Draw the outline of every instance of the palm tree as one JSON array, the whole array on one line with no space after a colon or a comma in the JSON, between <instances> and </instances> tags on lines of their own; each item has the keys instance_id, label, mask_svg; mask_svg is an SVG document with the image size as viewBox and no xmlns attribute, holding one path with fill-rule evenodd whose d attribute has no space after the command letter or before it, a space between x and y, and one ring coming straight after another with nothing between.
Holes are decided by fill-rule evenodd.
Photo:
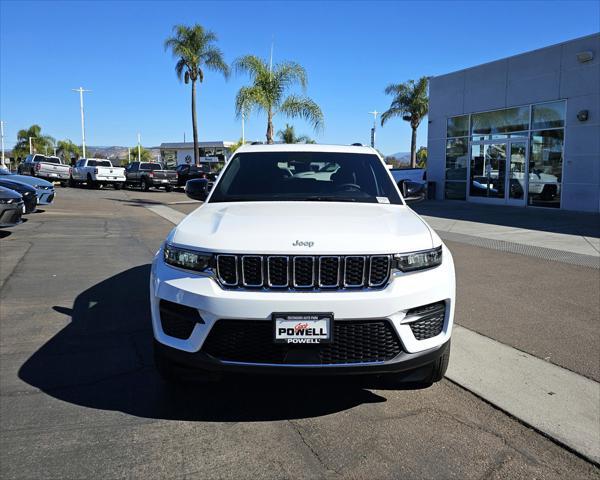
<instances>
[{"instance_id":1,"label":"palm tree","mask_svg":"<svg viewBox=\"0 0 600 480\"><path fill-rule=\"evenodd\" d=\"M81 152L80 148L69 139L67 139L58 141L57 146L57 153L63 157L63 162L68 165L71 164L72 157L75 157L75 161L81 156Z\"/></svg>"},{"instance_id":2,"label":"palm tree","mask_svg":"<svg viewBox=\"0 0 600 480\"><path fill-rule=\"evenodd\" d=\"M324 120L320 107L310 98L293 94L285 96L288 89L298 83L304 91L307 84L307 75L305 69L295 62L284 62L274 65L270 65L262 59L253 55L246 55L236 60L233 65L237 72L247 72L251 79L253 85L240 88L236 98L236 113L238 117L243 113L248 114L254 109L265 112L267 116L267 125L266 138L268 144L272 144L274 134L273 117L279 113L292 118L299 117L308 121L316 131L322 129Z\"/></svg>"},{"instance_id":3,"label":"palm tree","mask_svg":"<svg viewBox=\"0 0 600 480\"><path fill-rule=\"evenodd\" d=\"M176 25L172 28L175 35L165 40L164 46L165 50L171 50L173 56L178 59L175 68L178 78L188 84L191 80L192 88L192 120L195 164L199 166L196 103L196 81L202 83L204 79L204 68L223 74L226 79L229 75L229 66L225 63L221 50L214 45L218 38L213 32L206 30L198 23L190 27L183 25Z\"/></svg>"},{"instance_id":4,"label":"palm tree","mask_svg":"<svg viewBox=\"0 0 600 480\"><path fill-rule=\"evenodd\" d=\"M17 132L17 142L13 150L13 156L16 158L24 158L30 151L29 144L31 136L31 144L35 153L45 151L52 148L55 142L54 138L48 135L43 135L41 132L41 126L35 124L26 129L22 129Z\"/></svg>"},{"instance_id":5,"label":"palm tree","mask_svg":"<svg viewBox=\"0 0 600 480\"><path fill-rule=\"evenodd\" d=\"M412 130L411 145L411 168L415 168L417 162L416 157L417 130L422 120L428 114L428 77L422 77L418 81L410 80L405 83L388 85L385 90L385 94L393 95L393 99L388 110L382 114L381 121L382 126L391 118L399 116L404 120L409 122Z\"/></svg>"},{"instance_id":6,"label":"palm tree","mask_svg":"<svg viewBox=\"0 0 600 480\"><path fill-rule=\"evenodd\" d=\"M303 143L308 144L312 144L317 143L309 137L305 135L296 136L294 126L290 125L286 123L285 129L277 132L278 138L284 143L288 144Z\"/></svg>"}]
</instances>

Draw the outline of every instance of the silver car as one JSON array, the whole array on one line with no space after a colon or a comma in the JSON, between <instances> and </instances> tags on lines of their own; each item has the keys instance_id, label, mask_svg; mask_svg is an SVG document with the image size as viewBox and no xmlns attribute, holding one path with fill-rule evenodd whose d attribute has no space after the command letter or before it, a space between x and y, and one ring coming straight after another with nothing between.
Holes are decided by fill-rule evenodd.
<instances>
[{"instance_id":1,"label":"silver car","mask_svg":"<svg viewBox=\"0 0 600 480\"><path fill-rule=\"evenodd\" d=\"M21 195L14 191L0 186L0 228L13 226L22 222L21 218L24 208L24 204Z\"/></svg>"},{"instance_id":2,"label":"silver car","mask_svg":"<svg viewBox=\"0 0 600 480\"><path fill-rule=\"evenodd\" d=\"M40 178L15 174L11 173L7 168L0 167L0 177L11 181L26 184L35 188L39 205L48 205L52 203L55 195L55 191L53 183Z\"/></svg>"}]
</instances>

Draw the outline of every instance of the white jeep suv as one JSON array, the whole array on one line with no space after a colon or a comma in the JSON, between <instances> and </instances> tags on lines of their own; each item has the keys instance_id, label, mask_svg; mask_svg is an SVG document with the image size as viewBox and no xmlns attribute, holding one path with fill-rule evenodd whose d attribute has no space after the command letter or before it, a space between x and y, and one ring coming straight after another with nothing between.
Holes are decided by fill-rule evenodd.
<instances>
[{"instance_id":1,"label":"white jeep suv","mask_svg":"<svg viewBox=\"0 0 600 480\"><path fill-rule=\"evenodd\" d=\"M189 196L206 201L172 230L153 261L150 285L150 295L156 362L159 372L168 379L185 377L212 379L220 372L242 372L292 374L375 374L401 381L406 380L432 383L442 379L448 364L455 300L455 272L451 254L436 233L407 205L400 191L416 187L400 181L400 189L376 151L364 146L288 145L254 145L238 148L209 194L206 179L189 180L185 188Z\"/></svg>"}]
</instances>

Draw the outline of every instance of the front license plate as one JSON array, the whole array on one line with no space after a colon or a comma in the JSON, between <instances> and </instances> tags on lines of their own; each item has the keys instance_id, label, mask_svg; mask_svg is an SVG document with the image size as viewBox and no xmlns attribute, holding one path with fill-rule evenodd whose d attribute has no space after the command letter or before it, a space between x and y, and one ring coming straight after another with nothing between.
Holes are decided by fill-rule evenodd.
<instances>
[{"instance_id":1,"label":"front license plate","mask_svg":"<svg viewBox=\"0 0 600 480\"><path fill-rule=\"evenodd\" d=\"M274 327L274 343L301 344L312 344L329 343L332 339L332 334L333 314L329 313L287 313L283 314L273 313Z\"/></svg>"},{"instance_id":2,"label":"front license plate","mask_svg":"<svg viewBox=\"0 0 600 480\"><path fill-rule=\"evenodd\" d=\"M57 177L58 175L59 174L51 173L48 175L51 177Z\"/></svg>"}]
</instances>

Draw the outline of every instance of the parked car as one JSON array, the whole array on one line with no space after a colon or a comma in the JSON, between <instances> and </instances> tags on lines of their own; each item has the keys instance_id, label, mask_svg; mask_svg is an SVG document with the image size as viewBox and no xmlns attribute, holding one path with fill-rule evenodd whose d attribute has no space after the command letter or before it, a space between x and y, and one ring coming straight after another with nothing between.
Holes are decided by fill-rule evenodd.
<instances>
[{"instance_id":1,"label":"parked car","mask_svg":"<svg viewBox=\"0 0 600 480\"><path fill-rule=\"evenodd\" d=\"M76 186L81 183L86 183L91 188L97 188L103 185L111 184L116 189L120 189L124 184L126 179L125 174L125 169L121 167L114 167L111 161L105 159L83 158L78 160L72 169L70 181L72 186Z\"/></svg>"},{"instance_id":2,"label":"parked car","mask_svg":"<svg viewBox=\"0 0 600 480\"><path fill-rule=\"evenodd\" d=\"M54 184L43 179L24 175L13 174L7 168L0 168L0 179L4 179L22 183L33 187L36 191L38 205L48 205L53 202L55 195Z\"/></svg>"},{"instance_id":3,"label":"parked car","mask_svg":"<svg viewBox=\"0 0 600 480\"><path fill-rule=\"evenodd\" d=\"M426 182L426 170L421 168L408 168L404 169L389 169L395 181L398 182L401 180L406 180L418 183L422 183Z\"/></svg>"},{"instance_id":4,"label":"parked car","mask_svg":"<svg viewBox=\"0 0 600 480\"><path fill-rule=\"evenodd\" d=\"M0 228L4 228L14 226L22 222L22 216L24 205L21 195L13 190L5 188L0 186Z\"/></svg>"},{"instance_id":5,"label":"parked car","mask_svg":"<svg viewBox=\"0 0 600 480\"><path fill-rule=\"evenodd\" d=\"M0 186L10 189L15 191L21 195L24 203L24 208L23 213L31 213L35 211L37 207L37 200L36 189L24 183L15 181L7 180L3 177L0 177Z\"/></svg>"},{"instance_id":6,"label":"parked car","mask_svg":"<svg viewBox=\"0 0 600 480\"><path fill-rule=\"evenodd\" d=\"M214 182L214 181L218 175L216 172L212 172L209 165L202 165L198 166L194 165L182 164L177 166L176 171L178 175L178 180L177 185L181 187L185 186L186 182L189 180L197 178L204 178Z\"/></svg>"},{"instance_id":7,"label":"parked car","mask_svg":"<svg viewBox=\"0 0 600 480\"><path fill-rule=\"evenodd\" d=\"M150 282L150 302L157 369L165 379L211 379L220 372L242 372L319 375L368 374L386 376L388 386L408 380L429 384L441 380L448 365L455 300L455 276L452 255L434 230L407 205L406 197L418 197L405 180L400 191L376 150L369 147L290 144L240 146L208 194L208 179L192 179L186 183L187 196L205 203L181 221L169 234L153 260ZM311 164L335 165L328 176L311 168Z\"/></svg>"},{"instance_id":8,"label":"parked car","mask_svg":"<svg viewBox=\"0 0 600 480\"><path fill-rule=\"evenodd\" d=\"M52 181L60 181L62 187L67 186L67 183L70 177L71 167L68 165L64 165L59 157L49 157L39 154L33 154L26 157L25 161L18 166L18 173L22 175L29 175Z\"/></svg>"},{"instance_id":9,"label":"parked car","mask_svg":"<svg viewBox=\"0 0 600 480\"><path fill-rule=\"evenodd\" d=\"M133 162L125 168L126 182L127 186L139 186L143 191L147 191L151 188L164 188L167 192L178 186L177 172L172 170L166 170L161 163L155 162Z\"/></svg>"}]
</instances>

